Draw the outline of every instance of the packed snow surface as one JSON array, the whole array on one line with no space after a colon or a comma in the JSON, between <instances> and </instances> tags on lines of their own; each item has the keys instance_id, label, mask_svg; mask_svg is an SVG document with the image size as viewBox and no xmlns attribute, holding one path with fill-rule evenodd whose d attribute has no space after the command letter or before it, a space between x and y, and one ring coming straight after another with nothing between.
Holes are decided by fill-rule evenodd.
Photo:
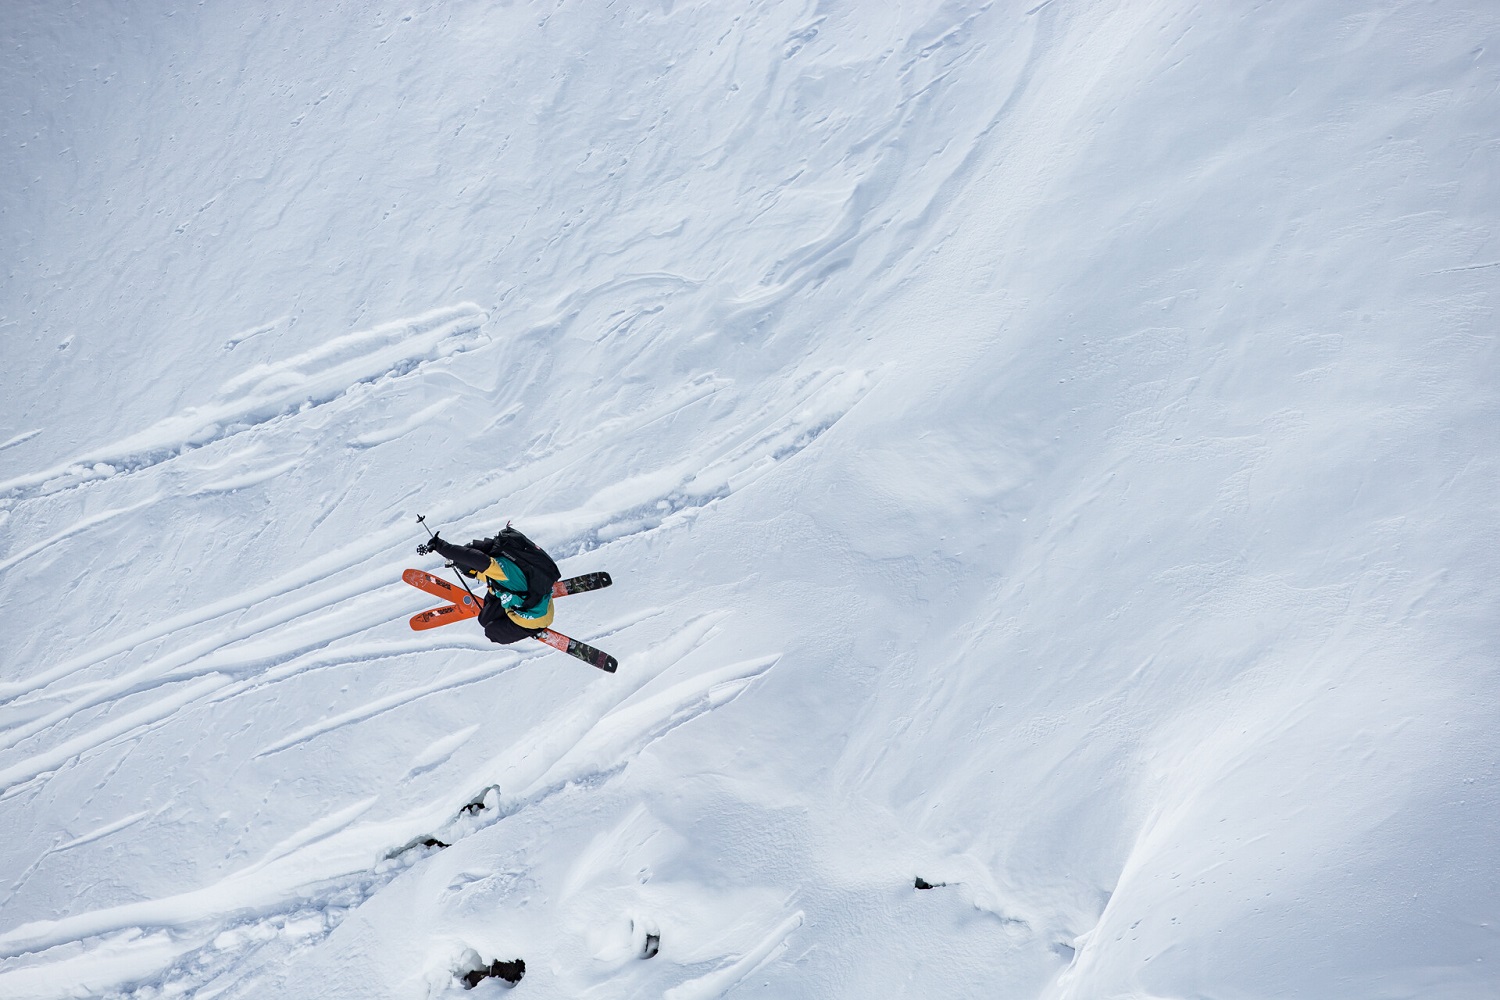
<instances>
[{"instance_id":1,"label":"packed snow surface","mask_svg":"<svg viewBox=\"0 0 1500 1000\"><path fill-rule=\"evenodd\" d=\"M519 995L541 998L1435 998L1500 996L1500 355L1500 6L1490 2L571 2L180 5L22 1L0 23L0 648L0 998L429 998L503 994L493 977L466 994L459 976L497 960L525 959ZM557 628L619 657L613 676L537 644L490 645L471 621L417 633L407 619L435 601L400 581L424 536L416 515L461 542L515 521L573 573L609 570L614 587L558 600Z\"/></svg>"}]
</instances>

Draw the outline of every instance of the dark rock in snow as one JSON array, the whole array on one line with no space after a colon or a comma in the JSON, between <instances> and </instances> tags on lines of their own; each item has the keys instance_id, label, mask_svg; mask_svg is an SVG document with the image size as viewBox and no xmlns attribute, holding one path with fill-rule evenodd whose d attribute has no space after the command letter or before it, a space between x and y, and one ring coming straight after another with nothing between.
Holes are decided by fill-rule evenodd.
<instances>
[{"instance_id":1,"label":"dark rock in snow","mask_svg":"<svg viewBox=\"0 0 1500 1000\"><path fill-rule=\"evenodd\" d=\"M488 965L470 971L460 977L466 989L473 989L486 978L498 978L513 986L517 984L525 974L525 961L519 958L511 961L495 960Z\"/></svg>"}]
</instances>

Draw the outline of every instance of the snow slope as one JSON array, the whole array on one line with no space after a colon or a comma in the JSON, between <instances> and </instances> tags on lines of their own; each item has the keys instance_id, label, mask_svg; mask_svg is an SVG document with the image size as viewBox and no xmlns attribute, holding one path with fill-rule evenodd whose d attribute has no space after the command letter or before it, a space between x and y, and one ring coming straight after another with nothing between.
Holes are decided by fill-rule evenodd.
<instances>
[{"instance_id":1,"label":"snow slope","mask_svg":"<svg viewBox=\"0 0 1500 1000\"><path fill-rule=\"evenodd\" d=\"M0 432L0 997L432 997L464 995L456 973L523 956L531 997L1478 998L1500 994L1497 573L1500 10L1489 4L957 3L544 3L165 8L148 3L16 4L0 29L0 331L6 351ZM608 568L616 586L559 602L557 626L620 657L612 677L538 646L495 647L465 625L415 634L405 619L434 602L398 581L420 538L416 513L462 540L514 521L575 572Z\"/></svg>"}]
</instances>

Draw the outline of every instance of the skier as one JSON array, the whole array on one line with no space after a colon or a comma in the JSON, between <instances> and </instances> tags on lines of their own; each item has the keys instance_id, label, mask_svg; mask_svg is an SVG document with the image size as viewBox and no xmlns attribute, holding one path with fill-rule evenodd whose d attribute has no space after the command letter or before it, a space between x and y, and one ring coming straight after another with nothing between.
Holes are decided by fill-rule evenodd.
<instances>
[{"instance_id":1,"label":"skier","mask_svg":"<svg viewBox=\"0 0 1500 1000\"><path fill-rule=\"evenodd\" d=\"M453 544L436 535L417 549L419 554L437 553L470 578L483 581L489 592L478 618L487 637L495 643L508 644L537 635L551 625L554 615L553 588L562 575L551 557L522 533L508 525L494 538L475 540L467 546Z\"/></svg>"}]
</instances>

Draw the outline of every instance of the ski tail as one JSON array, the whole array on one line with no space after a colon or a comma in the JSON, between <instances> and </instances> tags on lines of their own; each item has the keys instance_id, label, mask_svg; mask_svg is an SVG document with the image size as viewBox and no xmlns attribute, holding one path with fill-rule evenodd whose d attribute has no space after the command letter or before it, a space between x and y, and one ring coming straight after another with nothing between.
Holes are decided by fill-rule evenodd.
<instances>
[{"instance_id":1,"label":"ski tail","mask_svg":"<svg viewBox=\"0 0 1500 1000\"><path fill-rule=\"evenodd\" d=\"M554 585L552 595L555 598L604 588L612 585L612 580L609 573L600 571L589 573L561 580Z\"/></svg>"},{"instance_id":2,"label":"ski tail","mask_svg":"<svg viewBox=\"0 0 1500 1000\"><path fill-rule=\"evenodd\" d=\"M614 657L592 646L548 628L537 633L532 637L559 651L573 656L608 673L614 673L617 669L618 663Z\"/></svg>"},{"instance_id":3,"label":"ski tail","mask_svg":"<svg viewBox=\"0 0 1500 1000\"><path fill-rule=\"evenodd\" d=\"M418 631L427 630L451 623L475 617L479 611L472 604L467 607L456 604L450 604L425 611L413 616L409 622L411 628Z\"/></svg>"}]
</instances>

